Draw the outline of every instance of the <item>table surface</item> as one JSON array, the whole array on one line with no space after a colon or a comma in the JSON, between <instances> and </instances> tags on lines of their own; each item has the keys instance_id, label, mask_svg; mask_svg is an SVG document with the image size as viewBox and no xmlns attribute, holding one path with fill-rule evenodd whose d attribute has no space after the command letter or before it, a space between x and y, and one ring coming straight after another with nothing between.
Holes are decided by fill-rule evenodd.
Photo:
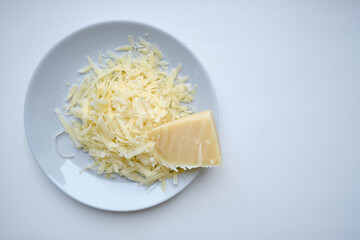
<instances>
[{"instance_id":1,"label":"table surface","mask_svg":"<svg viewBox=\"0 0 360 240\"><path fill-rule=\"evenodd\" d=\"M3 170L0 176L0 239L252 239L360 239L360 1L209 1L205 4L193 1L56 1L0 1L0 61L1 85L0 89L1 123L0 145ZM206 170L187 188L177 196L160 205L143 211L124 213L102 211L81 204L67 196L52 183L40 169L30 151L24 130L23 111L26 90L31 77L39 61L51 47L65 36L80 28L91 24L111 20L131 20L150 24L171 34L187 45L203 63L213 82L217 96L219 111L218 129L222 147L223 167Z\"/></svg>"}]
</instances>

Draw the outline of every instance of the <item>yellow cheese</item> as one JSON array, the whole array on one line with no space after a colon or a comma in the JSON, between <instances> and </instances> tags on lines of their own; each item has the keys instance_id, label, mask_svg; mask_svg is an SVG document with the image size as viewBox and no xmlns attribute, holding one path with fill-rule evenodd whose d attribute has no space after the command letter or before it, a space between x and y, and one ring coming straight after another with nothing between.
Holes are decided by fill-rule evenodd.
<instances>
[{"instance_id":1,"label":"yellow cheese","mask_svg":"<svg viewBox=\"0 0 360 240\"><path fill-rule=\"evenodd\" d=\"M207 167L220 166L222 160L219 139L213 117L211 111L205 111L196 113L168 123L161 126L155 129L151 132L151 136L155 143L155 150L162 164L173 169L180 167L186 169L198 167Z\"/></svg>"},{"instance_id":2,"label":"yellow cheese","mask_svg":"<svg viewBox=\"0 0 360 240\"><path fill-rule=\"evenodd\" d=\"M176 184L178 174L182 173L180 169L171 169L161 164L153 152L155 142L148 136L151 130L166 123L188 115L193 112L189 104L194 99L195 89L191 85L186 83L188 77L180 77L181 64L170 72L163 69L168 63L160 61L163 57L161 51L154 45L141 38L136 43L132 36L128 36L129 44L115 49L119 51L129 51L119 56L107 50L105 57L98 51L98 61L104 64L97 64L88 56L88 65L78 71L85 74L84 79L81 84L72 86L66 99L66 103L64 107L65 114L76 118L76 120L67 120L58 108L54 111L77 148L85 151L93 158L94 163L90 168L98 167L98 173L111 177L117 174L145 185L150 185L156 181L161 181L173 177Z\"/></svg>"}]
</instances>

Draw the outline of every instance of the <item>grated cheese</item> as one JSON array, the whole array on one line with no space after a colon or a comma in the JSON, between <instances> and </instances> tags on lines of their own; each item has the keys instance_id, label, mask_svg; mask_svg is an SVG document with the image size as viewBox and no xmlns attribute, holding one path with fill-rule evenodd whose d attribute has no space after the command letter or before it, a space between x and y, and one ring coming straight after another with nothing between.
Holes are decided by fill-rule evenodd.
<instances>
[{"instance_id":1,"label":"grated cheese","mask_svg":"<svg viewBox=\"0 0 360 240\"><path fill-rule=\"evenodd\" d=\"M137 43L130 34L128 38L130 44L116 48L116 51L125 51L126 53L120 56L108 50L105 55L98 51L98 65L88 56L88 65L77 72L86 74L81 84L72 86L65 100L64 114L61 114L59 109L55 109L56 115L73 142L75 147L89 153L95 162L86 169L97 169L99 174L104 174L108 177L112 177L116 174L148 186L157 181L161 181L163 190L165 190L165 180L172 177L175 185L178 181L178 175L182 170L167 167L163 165L154 152L155 143L149 135L151 130L164 124L188 115L194 112L189 104L194 99L195 89L191 85L186 83L188 77L178 77L181 67L181 63L169 73L166 70L169 63L162 60L164 54L154 45L140 37ZM76 121L67 121L63 115L69 115L75 117Z\"/></svg>"}]
</instances>

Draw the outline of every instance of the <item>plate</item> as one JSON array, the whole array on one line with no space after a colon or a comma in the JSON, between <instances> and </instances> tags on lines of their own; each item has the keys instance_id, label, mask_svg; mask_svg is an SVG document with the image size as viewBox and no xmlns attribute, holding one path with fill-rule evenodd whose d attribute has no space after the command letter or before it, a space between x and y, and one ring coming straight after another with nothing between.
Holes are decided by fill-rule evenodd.
<instances>
[{"instance_id":1,"label":"plate","mask_svg":"<svg viewBox=\"0 0 360 240\"><path fill-rule=\"evenodd\" d=\"M65 133L59 138L58 146L63 153L75 153L75 158L65 159L58 155L55 145L55 135L63 129L54 113L54 108L61 108L68 89L64 82L75 83L77 78L83 78L75 71L87 65L87 54L93 59L97 59L98 50L104 53L108 50L114 50L117 46L128 44L128 35L133 35L134 39L149 33L147 40L157 45L163 53L166 61L170 62L170 67L175 67L178 63L182 64L181 76L189 76L189 82L198 86L195 100L192 105L196 111L211 110L216 121L217 117L217 106L215 94L211 81L205 69L191 51L179 41L165 32L151 26L135 22L115 21L92 25L79 30L66 37L58 43L44 56L34 73L28 87L25 101L24 118L26 134L32 152L40 167L56 186L69 196L84 204L100 209L112 211L133 211L148 208L163 202L176 195L192 182L198 174L198 171L192 171L181 174L177 185L172 185L172 179L167 180L165 193L162 191L160 182L154 184L148 188L139 185L122 177L117 177L113 179L108 179L91 171L79 172L93 162L88 154L72 148L70 140Z\"/></svg>"}]
</instances>

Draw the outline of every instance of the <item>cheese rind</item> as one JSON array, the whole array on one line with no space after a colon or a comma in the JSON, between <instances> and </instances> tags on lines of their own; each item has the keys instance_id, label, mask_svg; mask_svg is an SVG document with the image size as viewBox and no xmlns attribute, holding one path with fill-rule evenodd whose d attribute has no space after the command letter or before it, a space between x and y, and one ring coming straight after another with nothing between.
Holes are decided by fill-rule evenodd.
<instances>
[{"instance_id":1,"label":"cheese rind","mask_svg":"<svg viewBox=\"0 0 360 240\"><path fill-rule=\"evenodd\" d=\"M218 135L213 117L211 111L204 111L202 112L196 113L168 123L161 126L151 131L150 135L155 142L155 150L162 164L173 169L178 167L186 169L191 168L221 166L222 161L220 145Z\"/></svg>"}]
</instances>

